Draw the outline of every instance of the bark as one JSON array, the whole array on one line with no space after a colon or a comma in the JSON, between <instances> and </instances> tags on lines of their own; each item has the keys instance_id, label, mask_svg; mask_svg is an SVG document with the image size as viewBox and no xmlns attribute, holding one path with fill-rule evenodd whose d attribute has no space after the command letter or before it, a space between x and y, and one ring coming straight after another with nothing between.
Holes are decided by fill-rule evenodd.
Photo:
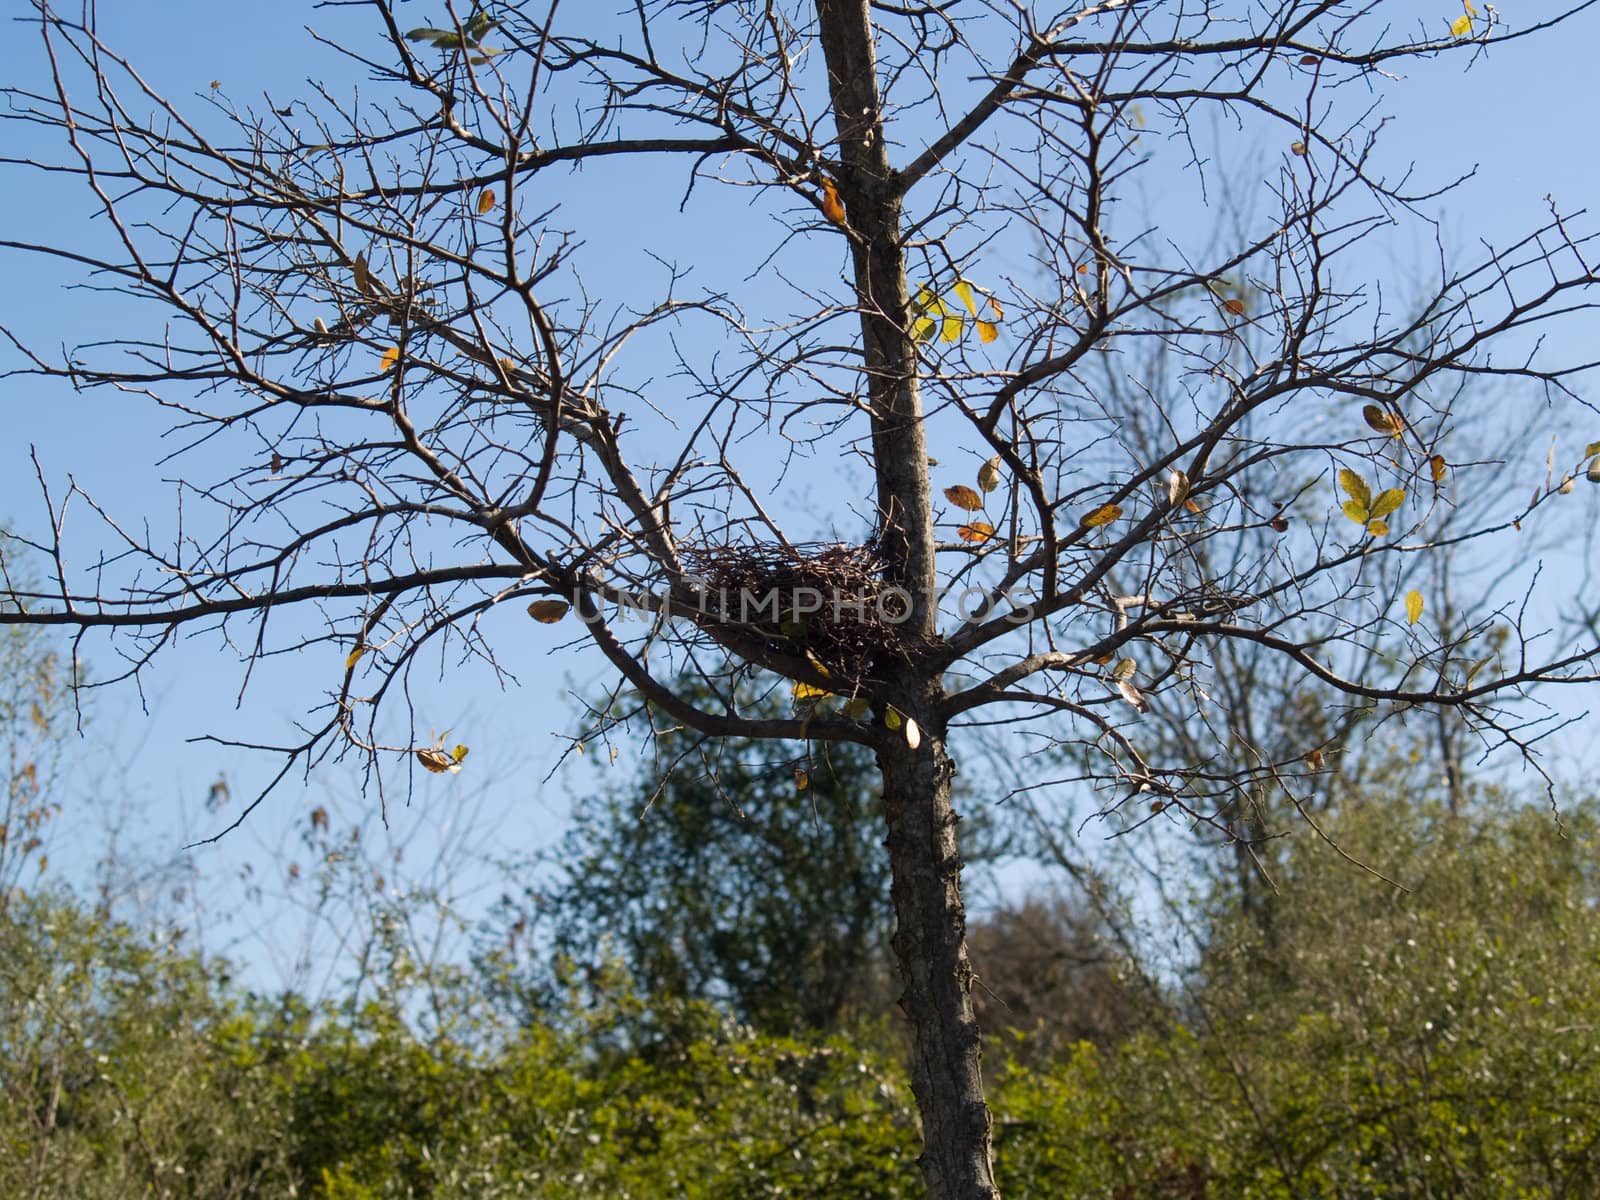
<instances>
[{"instance_id":1,"label":"bark","mask_svg":"<svg viewBox=\"0 0 1600 1200\"><path fill-rule=\"evenodd\" d=\"M930 1200L998 1200L991 1163L991 1117L984 1099L978 1029L971 998L972 971L967 957L956 815L950 802L954 765L945 750L937 669L917 661L889 664L882 696L923 731L918 748L892 736L877 756L883 779L896 931L893 944L905 989L900 1001L911 1027L913 1088L923 1123L924 1147L921 1163ZM869 0L817 0L819 38L826 60L837 135L837 186L846 210L859 309L876 478L877 536L887 582L904 588L912 600L907 629L927 649L937 640L935 541L915 343L910 333L910 299L901 232L903 185L890 164L884 138Z\"/></svg>"},{"instance_id":2,"label":"bark","mask_svg":"<svg viewBox=\"0 0 1600 1200\"><path fill-rule=\"evenodd\" d=\"M971 998L972 972L966 948L966 920L960 885L961 860L957 830L959 818L950 801L955 766L945 749L942 733L929 730L916 751L899 743L880 750L896 926L893 947L905 987L900 1003L910 1022L911 1078L923 1125L924 1150L920 1161L930 1200L998 1200L991 1155L992 1120L984 1098L978 1025Z\"/></svg>"}]
</instances>

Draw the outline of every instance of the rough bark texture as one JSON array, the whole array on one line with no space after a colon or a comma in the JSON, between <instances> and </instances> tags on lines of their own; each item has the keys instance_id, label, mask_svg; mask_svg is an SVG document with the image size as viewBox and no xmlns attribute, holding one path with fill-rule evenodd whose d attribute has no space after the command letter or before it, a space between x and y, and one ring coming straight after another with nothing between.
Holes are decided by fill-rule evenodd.
<instances>
[{"instance_id":1,"label":"rough bark texture","mask_svg":"<svg viewBox=\"0 0 1600 1200\"><path fill-rule=\"evenodd\" d=\"M998 1200L991 1163L991 1119L983 1094L978 1029L970 994L972 974L967 956L956 817L950 799L954 765L945 752L943 724L936 715L940 692L933 667L897 663L886 696L902 714L916 721L923 735L917 748L898 742L880 751L896 924L894 947L905 987L901 1003L911 1025L913 1087L924 1127L923 1170L931 1200ZM901 235L902 187L888 160L883 133L868 0L818 0L819 34L826 59L838 137L839 185L849 223L862 328L877 488L877 534L889 582L905 588L913 604L908 623L922 645L931 645L937 630L934 530L915 343L909 332L909 292Z\"/></svg>"},{"instance_id":2,"label":"rough bark texture","mask_svg":"<svg viewBox=\"0 0 1600 1200\"><path fill-rule=\"evenodd\" d=\"M911 1077L923 1124L924 1149L921 1161L929 1197L938 1200L998 1200L991 1159L991 1117L984 1099L978 1026L971 998L972 972L966 949L966 921L960 886L961 859L950 786L956 767L945 751L943 736L929 731L916 751L897 745L880 751L896 924L893 946L906 988L900 1001L911 1025Z\"/></svg>"}]
</instances>

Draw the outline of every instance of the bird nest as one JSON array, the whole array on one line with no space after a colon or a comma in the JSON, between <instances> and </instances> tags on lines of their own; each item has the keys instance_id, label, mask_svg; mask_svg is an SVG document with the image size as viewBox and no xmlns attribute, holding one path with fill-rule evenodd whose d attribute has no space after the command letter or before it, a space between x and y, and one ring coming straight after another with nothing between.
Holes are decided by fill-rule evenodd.
<instances>
[{"instance_id":1,"label":"bird nest","mask_svg":"<svg viewBox=\"0 0 1600 1200\"><path fill-rule=\"evenodd\" d=\"M702 613L777 652L812 659L847 691L863 684L876 661L886 655L907 657L912 644L906 619L911 605L905 591L886 585L881 578L883 562L875 547L839 544L805 544L789 547L726 544L685 549L684 558L699 585Z\"/></svg>"}]
</instances>

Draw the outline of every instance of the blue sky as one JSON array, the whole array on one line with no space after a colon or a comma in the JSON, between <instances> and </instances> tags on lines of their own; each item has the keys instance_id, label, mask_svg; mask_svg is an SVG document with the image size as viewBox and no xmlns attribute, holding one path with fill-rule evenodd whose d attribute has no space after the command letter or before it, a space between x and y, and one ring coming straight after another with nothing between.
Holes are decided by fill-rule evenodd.
<instances>
[{"instance_id":1,"label":"blue sky","mask_svg":"<svg viewBox=\"0 0 1600 1200\"><path fill-rule=\"evenodd\" d=\"M1436 206L1445 240L1466 254L1481 241L1501 244L1548 217L1548 194L1569 214L1600 202L1600 171L1590 101L1600 17L1590 13L1564 33L1501 47L1466 71L1463 59L1413 64L1375 100L1394 119L1383 153L1395 171L1411 162L1436 183L1475 170L1477 174ZM146 680L142 698L126 687L96 697L74 783L94 800L74 801L60 827L56 859L69 871L84 871L101 849L107 812L123 812L122 838L158 858L216 827L202 803L219 775L228 780L233 810L272 769L262 759L187 740L200 733L255 738L299 719L306 705L305 665L285 661L257 672L245 710L233 707L244 675L237 659L203 636L178 643ZM396 809L396 826L425 860L432 838L470 858L547 845L559 834L566 805L590 791L608 768L590 755L556 771L576 696L593 695L606 675L591 654L561 654L558 634L522 625L507 658L521 685L501 693L476 676L443 678L435 701L440 726L473 746L468 776L421 779L409 809ZM305 76L326 77L336 90L365 85L325 49L309 46L302 22L340 38L353 37L360 11L280 5L266 18L253 5L179 2L155 6L106 5L99 27L165 94L209 103L215 79L224 97L250 104L266 89L279 102L305 91ZM127 397L80 396L30 380L0 380L8 437L0 446L0 520L37 532L43 519L30 451L58 496L69 476L128 521L169 522L173 493L158 463L172 446L158 415ZM640 249L666 241L707 276L759 261L777 231L769 214L751 214L740 191L719 195L703 184L684 213L677 210L682 176L664 166L643 176L596 170L550 183L553 201L614 221L616 238L588 248L586 267L602 287L657 270ZM219 888L212 903L241 913L210 912L207 935L225 946L267 901L227 890L247 869L258 882L295 858L310 810L331 805L348 824L371 820L356 771L335 763L277 793L244 830L194 859ZM115 327L115 309L81 304L52 263L3 252L0 265L11 285L2 319L46 344L79 341ZM45 182L5 193L4 219L10 235L69 242L97 237L86 199ZM815 498L862 483L846 464L829 462L798 473L779 502L787 511L804 513ZM1158 217L1201 229L1209 217L1181 188L1148 196ZM1451 5L1392 3L1397 20L1442 23L1456 15ZM1390 260L1430 262L1431 246L1410 239L1386 247ZM1512 440L1510 451L1527 456L1541 477L1545 442L1522 447ZM1582 744L1562 742L1557 753L1577 770ZM31 79L40 66L21 48L15 70ZM1551 564L1550 578L1573 581L1576 562ZM1238 146L1241 155L1281 156L1281 146ZM424 3L404 8L420 24L439 16ZM104 674L110 667L103 648L90 650L90 667ZM1507 430L1520 430L1537 416L1504 413ZM1565 443L1600 439L1598 429L1570 431ZM613 771L625 770L644 749L628 746ZM1593 330L1566 328L1560 337L1592 340ZM1511 2L1503 15L1515 25L1524 7Z\"/></svg>"}]
</instances>

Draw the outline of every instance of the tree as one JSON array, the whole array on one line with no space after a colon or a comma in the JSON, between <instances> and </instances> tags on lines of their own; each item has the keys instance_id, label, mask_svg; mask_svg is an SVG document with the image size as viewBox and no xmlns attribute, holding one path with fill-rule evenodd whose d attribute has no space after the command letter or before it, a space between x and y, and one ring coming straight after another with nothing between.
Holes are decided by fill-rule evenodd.
<instances>
[{"instance_id":1,"label":"tree","mask_svg":"<svg viewBox=\"0 0 1600 1200\"><path fill-rule=\"evenodd\" d=\"M881 854L872 756L856 743L838 743L798 775L788 755L773 761L771 742L729 739L709 745L682 729L662 732L655 746L669 762L693 747L688 761L660 780L651 768L574 810L572 827L548 861L533 869L546 879L507 899L506 920L541 960L551 953L580 971L603 970L609 957L619 957L641 994L659 1003L646 1016L660 1018L660 1000L715 1002L764 1033L834 1032L882 1011L890 965L889 867ZM534 967L534 993L562 1003L566 988L539 985L546 963Z\"/></svg>"},{"instance_id":2,"label":"tree","mask_svg":"<svg viewBox=\"0 0 1600 1200\"><path fill-rule=\"evenodd\" d=\"M722 0L637 5L628 20L523 2L445 9L409 31L393 0L330 7L349 27L318 41L370 81L317 83L257 111L218 94L186 109L154 93L95 31L40 0L33 6L51 83L6 89L12 125L55 134L57 150L7 164L16 189L75 179L92 195L104 244L12 236L0 244L83 269L130 332L54 356L19 339L15 372L155 398L191 446L182 527L168 546L111 520L72 558L77 493L44 487L49 530L27 539L61 575L39 590L10 585L6 621L106 632L137 673L180 629L213 627L248 659L301 649L345 667L303 740L281 747L282 775L340 750L366 755L379 790L396 765L445 772L461 755L422 739L407 685L425 650L495 662L494 616L514 604L580 631L663 725L809 747L854 741L877 757L927 1192L938 1198L996 1196L967 954L951 736L959 725L1020 726L1071 747L1105 807L1158 806L1237 838L1224 807L1262 778L1297 786L1319 770L1315 748L1213 778L1209 763L1147 754L1136 724L1151 695L1203 709L1227 644L1262 647L1326 695L1365 705L1452 709L1483 739L1529 751L1537 735L1516 703L1538 684L1593 682L1593 646L1582 634L1558 645L1502 596L1439 631L1399 582L1401 566L1460 545L1514 558L1518 527L1561 505L1554 451L1546 485L1469 528L1439 529L1453 497L1491 477L1451 453L1463 382L1493 380L1507 397L1538 397L1564 432L1577 368L1522 338L1593 307L1593 238L1565 215L1457 266L1443 255L1420 306L1394 309L1378 242L1424 220L1432 186L1385 176L1373 155L1381 119L1366 99L1403 64L1469 58L1582 15L1578 0L1516 30L1493 8L1405 31L1373 3L1106 0L1080 7ZM1162 212L1158 238L1125 190L1142 175L1202 204L1208 165L1254 134L1284 148L1257 176L1272 214L1225 238ZM838 459L860 464L867 494L789 513L757 486ZM591 192L563 208L560 183L574 167L629 189L648 232L629 271L606 270L624 229ZM661 213L668 191L716 227L763 243L725 274ZM1172 394L1101 386L1129 347L1148 347L1178 386ZM791 716L749 716L740 706L747 687L790 688ZM1241 529L1281 535L1260 555L1231 552ZM685 668L702 673L698 700L673 686Z\"/></svg>"}]
</instances>

